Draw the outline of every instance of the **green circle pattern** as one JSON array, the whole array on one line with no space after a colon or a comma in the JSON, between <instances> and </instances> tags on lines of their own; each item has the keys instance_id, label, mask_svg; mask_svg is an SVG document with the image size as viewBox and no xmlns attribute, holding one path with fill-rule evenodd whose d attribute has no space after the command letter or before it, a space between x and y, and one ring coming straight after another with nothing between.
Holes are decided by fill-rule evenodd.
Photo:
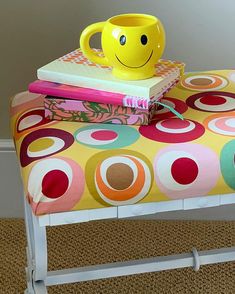
<instances>
[{"instance_id":1,"label":"green circle pattern","mask_svg":"<svg viewBox=\"0 0 235 294\"><path fill-rule=\"evenodd\" d=\"M77 142L83 145L89 146L89 147L97 149L112 149L121 148L127 146L128 146L134 143L139 139L140 135L138 131L133 127L125 126L126 125L102 124L98 124L94 125L88 126L78 129L74 134L74 136ZM86 131L89 130L95 130L93 131L100 130L109 130L113 131L117 133L117 139L113 142L105 144L100 145L85 143L80 140L77 139L77 135L82 132Z\"/></svg>"},{"instance_id":2,"label":"green circle pattern","mask_svg":"<svg viewBox=\"0 0 235 294\"><path fill-rule=\"evenodd\" d=\"M220 159L221 171L224 179L228 186L235 190L235 140L231 140L233 141L228 142L223 148L221 152Z\"/></svg>"}]
</instances>

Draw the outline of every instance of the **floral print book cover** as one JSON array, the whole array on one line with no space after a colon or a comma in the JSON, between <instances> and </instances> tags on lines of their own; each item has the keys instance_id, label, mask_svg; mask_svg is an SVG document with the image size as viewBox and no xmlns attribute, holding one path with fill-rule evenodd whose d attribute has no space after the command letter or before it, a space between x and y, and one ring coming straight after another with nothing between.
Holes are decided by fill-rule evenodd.
<instances>
[{"instance_id":1,"label":"floral print book cover","mask_svg":"<svg viewBox=\"0 0 235 294\"><path fill-rule=\"evenodd\" d=\"M44 99L45 117L51 120L68 121L72 122L73 121L99 123L126 124L124 125L146 125L150 122L155 111L158 106L154 103L148 110L144 109L133 108L121 106L119 105L105 104L93 102L75 100L59 98L55 98L47 96Z\"/></svg>"}]
</instances>

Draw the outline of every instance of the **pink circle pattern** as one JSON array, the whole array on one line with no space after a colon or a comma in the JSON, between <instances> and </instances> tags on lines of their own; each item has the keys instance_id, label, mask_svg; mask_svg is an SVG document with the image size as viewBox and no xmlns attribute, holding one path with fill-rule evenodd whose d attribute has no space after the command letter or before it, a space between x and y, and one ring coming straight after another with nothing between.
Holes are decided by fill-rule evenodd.
<instances>
[{"instance_id":1,"label":"pink circle pattern","mask_svg":"<svg viewBox=\"0 0 235 294\"><path fill-rule=\"evenodd\" d=\"M85 178L82 170L80 166L74 161L70 159L62 157L52 157L54 158L49 158L36 162L31 169L28 178L28 199L32 206L33 211L38 215L49 213L52 213L60 211L68 211L72 209L80 200L82 196L84 190L85 184ZM56 190L57 195L54 188L54 194L52 198L50 190L51 192L56 181L58 186ZM59 180L61 180L61 175L62 173L65 183L59 184ZM53 172L53 177L47 176ZM58 178L54 177L58 174ZM46 182L47 187L44 186Z\"/></svg>"},{"instance_id":2,"label":"pink circle pattern","mask_svg":"<svg viewBox=\"0 0 235 294\"><path fill-rule=\"evenodd\" d=\"M215 186L220 175L220 167L219 160L215 152L210 149L199 144L182 143L181 144L169 146L160 150L157 154L154 161L154 168L155 178L157 185L162 192L172 199L190 198L207 195L210 190Z\"/></svg>"},{"instance_id":3,"label":"pink circle pattern","mask_svg":"<svg viewBox=\"0 0 235 294\"><path fill-rule=\"evenodd\" d=\"M209 130L214 133L219 135L235 137L235 114L229 114L231 115L225 114L219 116L217 115L212 115L207 118L204 122L204 123Z\"/></svg>"}]
</instances>

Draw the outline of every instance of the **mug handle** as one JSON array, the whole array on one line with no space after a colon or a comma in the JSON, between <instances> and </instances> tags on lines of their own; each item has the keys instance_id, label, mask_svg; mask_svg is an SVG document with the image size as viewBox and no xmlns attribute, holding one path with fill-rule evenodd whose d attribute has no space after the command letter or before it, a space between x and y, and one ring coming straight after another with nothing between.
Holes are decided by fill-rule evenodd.
<instances>
[{"instance_id":1,"label":"mug handle","mask_svg":"<svg viewBox=\"0 0 235 294\"><path fill-rule=\"evenodd\" d=\"M104 56L105 57L101 57L98 55L103 54L103 52L97 51L92 50L89 44L90 39L92 36L93 35L100 32L102 33L104 26L106 22L99 22L90 25L84 29L80 37L80 47L84 55L90 60L95 63L107 66L110 66L109 62L108 64L108 59Z\"/></svg>"}]
</instances>

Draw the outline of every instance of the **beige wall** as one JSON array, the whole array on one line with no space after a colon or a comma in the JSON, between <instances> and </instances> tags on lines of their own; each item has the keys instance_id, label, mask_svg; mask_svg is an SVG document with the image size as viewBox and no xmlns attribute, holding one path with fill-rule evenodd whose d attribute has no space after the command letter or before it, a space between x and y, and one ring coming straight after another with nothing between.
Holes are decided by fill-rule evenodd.
<instances>
[{"instance_id":1,"label":"beige wall","mask_svg":"<svg viewBox=\"0 0 235 294\"><path fill-rule=\"evenodd\" d=\"M0 76L1 80L0 87L0 138L10 138L8 123L8 98L15 93L27 89L28 83L36 79L36 69L50 61L77 47L80 33L85 26L92 22L103 20L113 15L126 12L138 12L156 15L163 21L167 35L167 45L164 57L182 60L187 63L187 70L204 70L216 68L235 68L235 0L229 0L224 1L218 0L124 0L42 0L38 1L32 0L0 0Z\"/></svg>"}]
</instances>

